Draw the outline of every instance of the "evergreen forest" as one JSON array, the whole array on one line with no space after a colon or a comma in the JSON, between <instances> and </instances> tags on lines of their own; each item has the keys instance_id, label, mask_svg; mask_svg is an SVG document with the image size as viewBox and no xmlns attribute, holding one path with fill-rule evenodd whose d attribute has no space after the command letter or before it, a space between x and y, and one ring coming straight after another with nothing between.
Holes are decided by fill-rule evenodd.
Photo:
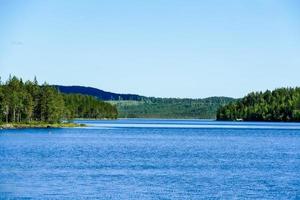
<instances>
[{"instance_id":1,"label":"evergreen forest","mask_svg":"<svg viewBox=\"0 0 300 200\"><path fill-rule=\"evenodd\" d=\"M291 122L300 121L300 88L280 88L272 91L268 90L264 92L253 92L249 94L243 98L236 101L230 103L218 109L217 116L217 120L232 120L255 121L276 121Z\"/></svg>"},{"instance_id":2,"label":"evergreen forest","mask_svg":"<svg viewBox=\"0 0 300 200\"><path fill-rule=\"evenodd\" d=\"M62 94L56 88L45 83L41 85L39 85L36 78L32 81L24 81L14 76L10 76L8 80L3 83L0 80L0 123L13 123L38 122L55 123L74 118L106 118L113 119L117 118L118 113L116 107L108 103L102 101L90 96L75 94Z\"/></svg>"}]
</instances>

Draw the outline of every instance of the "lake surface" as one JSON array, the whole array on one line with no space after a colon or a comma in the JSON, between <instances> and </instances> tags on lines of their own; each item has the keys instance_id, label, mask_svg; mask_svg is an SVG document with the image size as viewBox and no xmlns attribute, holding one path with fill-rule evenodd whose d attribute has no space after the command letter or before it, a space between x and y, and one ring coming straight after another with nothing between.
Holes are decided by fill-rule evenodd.
<instances>
[{"instance_id":1,"label":"lake surface","mask_svg":"<svg viewBox=\"0 0 300 200\"><path fill-rule=\"evenodd\" d=\"M0 199L26 198L31 199L170 199L295 199L300 199L300 124L292 123L264 123L222 122L194 120L141 120L91 121L79 121L92 126L84 128L38 129L0 130Z\"/></svg>"}]
</instances>

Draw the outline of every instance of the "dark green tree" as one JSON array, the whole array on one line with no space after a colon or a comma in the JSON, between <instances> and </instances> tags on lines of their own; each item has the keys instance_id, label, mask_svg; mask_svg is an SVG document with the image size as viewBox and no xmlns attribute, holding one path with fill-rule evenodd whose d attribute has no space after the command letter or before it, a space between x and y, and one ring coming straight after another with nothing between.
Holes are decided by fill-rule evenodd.
<instances>
[{"instance_id":1,"label":"dark green tree","mask_svg":"<svg viewBox=\"0 0 300 200\"><path fill-rule=\"evenodd\" d=\"M24 82L20 79L11 75L5 84L0 83L0 122L22 122L39 121L51 123L61 122L62 119L79 118L116 118L118 113L115 106L104 102L90 96L76 95L67 95L61 94L56 88L45 84L39 87L37 80Z\"/></svg>"},{"instance_id":2,"label":"dark green tree","mask_svg":"<svg viewBox=\"0 0 300 200\"><path fill-rule=\"evenodd\" d=\"M300 112L299 114L300 102L299 98L300 96L300 88L281 88L273 91L259 92L249 94L243 98L233 103L224 106L219 109L217 113L217 120L236 120L241 119L247 121L287 121L285 122L294 121L300 121Z\"/></svg>"}]
</instances>

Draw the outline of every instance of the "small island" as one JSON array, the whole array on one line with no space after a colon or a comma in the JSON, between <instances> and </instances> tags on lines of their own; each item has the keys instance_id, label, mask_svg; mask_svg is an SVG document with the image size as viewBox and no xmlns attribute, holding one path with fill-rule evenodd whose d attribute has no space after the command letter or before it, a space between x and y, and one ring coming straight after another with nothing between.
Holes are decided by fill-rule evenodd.
<instances>
[{"instance_id":1,"label":"small island","mask_svg":"<svg viewBox=\"0 0 300 200\"><path fill-rule=\"evenodd\" d=\"M76 94L63 94L56 88L45 83L43 85L39 85L36 78L32 81L23 82L23 80L13 76L8 79L5 83L0 82L0 129L19 128L49 128L74 127L85 126L83 125L70 122L71 119L78 118L109 119L116 119L118 115L116 107L91 96Z\"/></svg>"}]
</instances>

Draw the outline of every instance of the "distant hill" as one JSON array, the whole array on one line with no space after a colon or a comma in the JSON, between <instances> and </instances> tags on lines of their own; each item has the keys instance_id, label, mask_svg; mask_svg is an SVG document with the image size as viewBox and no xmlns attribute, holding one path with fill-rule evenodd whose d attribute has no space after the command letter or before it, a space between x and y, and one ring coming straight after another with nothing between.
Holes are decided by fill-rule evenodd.
<instances>
[{"instance_id":1,"label":"distant hill","mask_svg":"<svg viewBox=\"0 0 300 200\"><path fill-rule=\"evenodd\" d=\"M131 100L138 101L142 100L143 96L141 96L133 94L120 94L116 93L108 92L95 88L91 87L77 86L67 86L55 85L55 86L60 92L68 94L80 94L93 96L105 101L114 100Z\"/></svg>"},{"instance_id":2,"label":"distant hill","mask_svg":"<svg viewBox=\"0 0 300 200\"><path fill-rule=\"evenodd\" d=\"M166 118L189 119L215 119L217 111L220 107L225 105L236 100L231 98L225 97L209 97L211 98L197 99L189 99L167 98L146 98L140 101L110 101L110 103L116 105L119 113L119 118Z\"/></svg>"},{"instance_id":3,"label":"distant hill","mask_svg":"<svg viewBox=\"0 0 300 200\"><path fill-rule=\"evenodd\" d=\"M217 111L220 107L228 104L237 100L227 97L212 97L201 99L192 99L184 98L186 99L174 98L163 98L147 97L134 94L120 94L108 92L98 89L90 87L76 86L64 86L56 85L59 91L63 93L72 94L80 94L93 96L99 99L110 102L112 104L116 105L120 118L189 118L215 119Z\"/></svg>"}]
</instances>

